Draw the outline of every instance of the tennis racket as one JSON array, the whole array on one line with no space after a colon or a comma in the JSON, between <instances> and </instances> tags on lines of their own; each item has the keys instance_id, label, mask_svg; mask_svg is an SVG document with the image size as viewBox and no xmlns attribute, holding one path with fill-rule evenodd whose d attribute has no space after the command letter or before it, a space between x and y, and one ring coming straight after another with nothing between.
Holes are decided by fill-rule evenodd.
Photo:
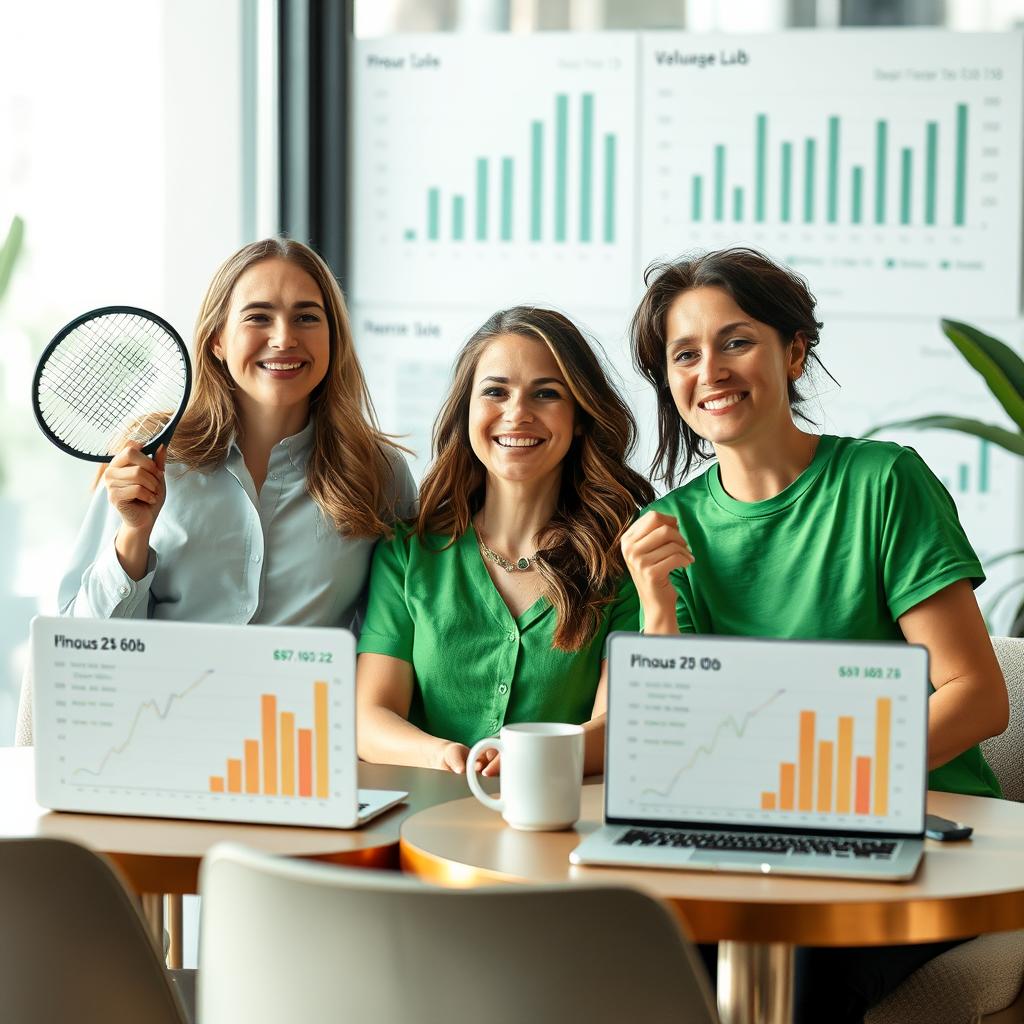
<instances>
[{"instance_id":1,"label":"tennis racket","mask_svg":"<svg viewBox=\"0 0 1024 1024\"><path fill-rule=\"evenodd\" d=\"M108 306L82 314L62 328L43 352L33 378L33 408L39 426L50 441L66 453L87 461L108 462L130 441L140 442L144 453L151 457L161 444L168 443L187 405L191 389L191 366L186 346L174 328L159 316L132 306Z\"/></svg>"}]
</instances>

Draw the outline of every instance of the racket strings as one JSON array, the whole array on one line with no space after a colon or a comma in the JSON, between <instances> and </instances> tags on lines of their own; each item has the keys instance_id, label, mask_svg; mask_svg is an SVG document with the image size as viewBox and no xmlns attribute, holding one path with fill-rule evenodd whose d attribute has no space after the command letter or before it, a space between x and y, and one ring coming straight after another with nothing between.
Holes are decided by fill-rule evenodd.
<instances>
[{"instance_id":1,"label":"racket strings","mask_svg":"<svg viewBox=\"0 0 1024 1024\"><path fill-rule=\"evenodd\" d=\"M38 394L39 410L48 428L60 441L77 450L94 455L111 455L128 440L149 441L159 433L178 408L184 396L188 373L184 355L175 337L154 322L129 312L102 315L77 326L54 348L40 374Z\"/></svg>"}]
</instances>

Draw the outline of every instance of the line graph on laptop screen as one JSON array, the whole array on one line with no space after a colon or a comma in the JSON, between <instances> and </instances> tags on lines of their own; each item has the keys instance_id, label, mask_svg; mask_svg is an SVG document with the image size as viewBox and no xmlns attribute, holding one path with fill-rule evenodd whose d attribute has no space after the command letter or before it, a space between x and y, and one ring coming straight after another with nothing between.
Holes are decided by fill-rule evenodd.
<instances>
[{"instance_id":1,"label":"line graph on laptop screen","mask_svg":"<svg viewBox=\"0 0 1024 1024\"><path fill-rule=\"evenodd\" d=\"M37 619L33 625L38 793L43 804L60 809L295 824L337 824L352 816L355 805L355 760L353 726L352 637L344 631L69 619Z\"/></svg>"},{"instance_id":2,"label":"line graph on laptop screen","mask_svg":"<svg viewBox=\"0 0 1024 1024\"><path fill-rule=\"evenodd\" d=\"M903 644L798 643L727 638L663 638L617 637L613 646L609 709L608 817L615 818L903 832L920 831L923 813L927 701L927 664L924 650Z\"/></svg>"}]
</instances>

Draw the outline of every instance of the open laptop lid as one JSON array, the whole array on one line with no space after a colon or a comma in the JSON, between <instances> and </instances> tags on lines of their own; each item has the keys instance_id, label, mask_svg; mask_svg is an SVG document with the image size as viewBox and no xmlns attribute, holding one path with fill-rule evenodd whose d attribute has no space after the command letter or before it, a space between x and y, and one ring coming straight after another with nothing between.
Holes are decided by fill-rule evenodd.
<instances>
[{"instance_id":1,"label":"open laptop lid","mask_svg":"<svg viewBox=\"0 0 1024 1024\"><path fill-rule=\"evenodd\" d=\"M330 827L352 827L358 822L355 732L355 639L346 630L37 617L31 629L37 800L45 807L60 810Z\"/></svg>"},{"instance_id":2,"label":"open laptop lid","mask_svg":"<svg viewBox=\"0 0 1024 1024\"><path fill-rule=\"evenodd\" d=\"M609 639L609 693L606 757L605 817L610 823L844 834L859 832L899 837L923 836L927 772L928 653L924 647L900 643L784 640L687 635L673 637L615 633Z\"/></svg>"}]
</instances>

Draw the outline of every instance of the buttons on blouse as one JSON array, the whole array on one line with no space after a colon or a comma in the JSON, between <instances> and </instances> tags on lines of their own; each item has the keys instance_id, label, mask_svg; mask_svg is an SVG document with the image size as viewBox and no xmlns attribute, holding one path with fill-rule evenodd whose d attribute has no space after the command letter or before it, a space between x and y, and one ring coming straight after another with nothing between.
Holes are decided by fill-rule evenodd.
<instances>
[{"instance_id":1,"label":"buttons on blouse","mask_svg":"<svg viewBox=\"0 0 1024 1024\"><path fill-rule=\"evenodd\" d=\"M517 633L514 631L508 631L507 638L509 642L515 642L517 639Z\"/></svg>"},{"instance_id":2,"label":"buttons on blouse","mask_svg":"<svg viewBox=\"0 0 1024 1024\"><path fill-rule=\"evenodd\" d=\"M253 553L251 556L251 563L258 564L261 560L261 555L258 553Z\"/></svg>"},{"instance_id":3,"label":"buttons on blouse","mask_svg":"<svg viewBox=\"0 0 1024 1024\"><path fill-rule=\"evenodd\" d=\"M502 695L506 694L508 691L508 684L503 683L498 686L498 693Z\"/></svg>"},{"instance_id":4,"label":"buttons on blouse","mask_svg":"<svg viewBox=\"0 0 1024 1024\"><path fill-rule=\"evenodd\" d=\"M123 584L118 587L117 591L120 596L125 597L131 593L131 589L127 584Z\"/></svg>"}]
</instances>

